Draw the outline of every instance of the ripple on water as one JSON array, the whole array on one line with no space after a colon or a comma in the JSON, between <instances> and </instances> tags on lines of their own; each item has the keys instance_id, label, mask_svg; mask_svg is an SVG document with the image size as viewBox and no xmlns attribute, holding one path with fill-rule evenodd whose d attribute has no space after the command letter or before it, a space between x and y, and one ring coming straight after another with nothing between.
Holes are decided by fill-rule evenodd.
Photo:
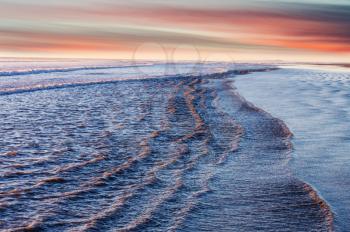
<instances>
[{"instance_id":1,"label":"ripple on water","mask_svg":"<svg viewBox=\"0 0 350 232\"><path fill-rule=\"evenodd\" d=\"M1 96L0 102L6 114L0 130L5 139L0 142L0 185L0 230L20 230L85 231L95 230L142 231L212 230L216 228L228 231L243 229L252 230L264 227L281 229L283 223L292 228L323 228L322 213L327 214L327 208L308 185L302 185L289 175L287 166L290 147L289 139L291 134L284 123L272 117L235 94L225 81L229 74L220 74L219 76L211 75L200 78L190 77L156 80L132 81L56 89ZM316 223L307 227L306 221Z\"/></svg>"}]
</instances>

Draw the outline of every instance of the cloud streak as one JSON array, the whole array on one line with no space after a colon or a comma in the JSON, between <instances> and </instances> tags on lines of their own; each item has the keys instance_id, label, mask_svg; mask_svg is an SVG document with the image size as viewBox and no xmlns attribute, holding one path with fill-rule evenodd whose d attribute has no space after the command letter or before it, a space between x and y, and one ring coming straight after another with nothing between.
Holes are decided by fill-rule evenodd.
<instances>
[{"instance_id":1,"label":"cloud streak","mask_svg":"<svg viewBox=\"0 0 350 232\"><path fill-rule=\"evenodd\" d=\"M31 0L25 2L19 1L8 2L0 0L1 5L0 14L0 51L11 52L18 54L29 52L34 55L36 51L42 53L61 53L78 54L82 52L132 52L139 44L152 42L166 44L173 47L183 44L191 44L204 50L231 51L243 53L254 50L258 52L273 51L287 53L292 51L295 53L315 55L315 53L343 55L347 57L350 52L350 5L328 5L321 3L274 2L267 1L263 3L256 1L232 5L225 7L225 1L218 1L216 7L206 6L204 0L203 5L187 4L167 4L156 2L146 3L138 1L125 2L116 4L112 1L105 1L101 3L94 1L88 1L89 4L69 4L64 1L60 4L41 3Z\"/></svg>"}]
</instances>

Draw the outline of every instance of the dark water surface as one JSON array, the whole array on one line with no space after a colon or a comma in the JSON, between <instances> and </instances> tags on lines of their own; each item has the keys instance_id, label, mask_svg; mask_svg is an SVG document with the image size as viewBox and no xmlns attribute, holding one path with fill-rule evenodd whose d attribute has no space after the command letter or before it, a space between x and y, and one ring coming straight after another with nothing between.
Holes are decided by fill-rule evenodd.
<instances>
[{"instance_id":1,"label":"dark water surface","mask_svg":"<svg viewBox=\"0 0 350 232\"><path fill-rule=\"evenodd\" d=\"M326 204L311 187L294 177L288 164L292 147L290 139L292 135L284 123L242 99L231 86L232 76L219 74L199 77L181 77L164 79L138 80L45 90L0 96L1 112L0 139L0 230L7 231L208 231L331 231L333 227L332 213Z\"/></svg>"}]
</instances>

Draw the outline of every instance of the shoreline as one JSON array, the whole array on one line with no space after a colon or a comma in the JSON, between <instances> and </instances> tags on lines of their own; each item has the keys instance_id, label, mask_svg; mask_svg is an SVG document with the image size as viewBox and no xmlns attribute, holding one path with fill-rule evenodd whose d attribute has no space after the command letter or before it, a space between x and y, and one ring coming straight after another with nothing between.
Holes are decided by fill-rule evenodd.
<instances>
[{"instance_id":1,"label":"shoreline","mask_svg":"<svg viewBox=\"0 0 350 232\"><path fill-rule=\"evenodd\" d=\"M347 163L349 162L344 152L347 146L344 140L339 140L339 136L344 136L343 131L346 116L339 118L337 111L346 108L338 106L339 102L347 105L348 101L343 94L347 85L350 75L345 72L327 70L287 68L265 75L259 75L253 74L243 78L238 77L235 84L243 96L268 111L275 116L284 120L295 134L293 139L294 149L291 164L294 174L307 184L307 188L312 187L316 192L310 194L323 208L326 213L332 210L334 218L332 223L336 231L342 231L349 227L346 222L346 198L344 198L346 183L338 182L347 177L348 173L337 161L337 157ZM331 170L343 169L335 172L340 177L335 177ZM323 207L325 201L329 207ZM335 148L332 144L338 144Z\"/></svg>"},{"instance_id":2,"label":"shoreline","mask_svg":"<svg viewBox=\"0 0 350 232\"><path fill-rule=\"evenodd\" d=\"M288 153L292 154L294 149L293 140L294 135L286 123L281 119L275 117L270 113L261 108L254 105L254 103L248 101L239 93L240 89L235 86L235 77L233 77L232 80L225 81L223 85L225 89L232 92L235 96L237 98L242 102L242 107L247 107L266 115L270 118L274 119L277 123L281 125L282 131L281 135L284 139L287 145L288 149ZM327 201L321 196L317 189L308 183L304 180L298 178L302 185L304 190L309 194L311 199L319 206L324 216L326 224L328 229L327 231L331 232L335 231L334 224L334 213L331 208ZM289 161L287 161L287 165L290 166ZM291 173L292 177L295 174Z\"/></svg>"}]
</instances>

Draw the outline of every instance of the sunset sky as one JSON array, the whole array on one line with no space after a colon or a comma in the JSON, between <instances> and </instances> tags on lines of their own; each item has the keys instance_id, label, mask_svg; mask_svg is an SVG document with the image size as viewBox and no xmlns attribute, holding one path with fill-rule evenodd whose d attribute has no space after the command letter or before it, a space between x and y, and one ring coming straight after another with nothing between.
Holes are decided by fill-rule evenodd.
<instances>
[{"instance_id":1,"label":"sunset sky","mask_svg":"<svg viewBox=\"0 0 350 232\"><path fill-rule=\"evenodd\" d=\"M350 1L303 0L282 0L278 1L266 0L214 0L171 0L167 1L157 0L150 1L142 0L45 0L0 0L0 57L46 57L89 58L146 59L187 60L224 60L228 61L251 60L321 61L326 62L350 62Z\"/></svg>"}]
</instances>

